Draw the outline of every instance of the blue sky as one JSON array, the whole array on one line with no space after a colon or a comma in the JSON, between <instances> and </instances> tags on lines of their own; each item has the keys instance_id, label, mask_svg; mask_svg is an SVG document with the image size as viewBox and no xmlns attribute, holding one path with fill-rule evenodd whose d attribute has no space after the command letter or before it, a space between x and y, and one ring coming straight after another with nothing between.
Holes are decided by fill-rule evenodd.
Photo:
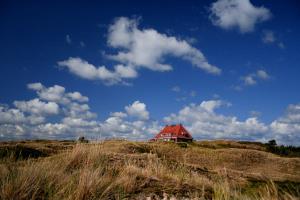
<instances>
[{"instance_id":1,"label":"blue sky","mask_svg":"<svg viewBox=\"0 0 300 200\"><path fill-rule=\"evenodd\" d=\"M162 2L144 1L94 1L88 3L84 1L28 1L24 2L12 1L1 1L0 18L0 140L32 138L53 138L57 139L74 138L83 135L93 138L104 137L123 137L135 140L145 140L151 138L164 124L183 123L196 139L226 139L266 141L275 138L281 143L300 145L300 96L299 92L300 12L299 2L290 0L283 3L278 1L230 0L210 1L166 1Z\"/></svg>"}]
</instances>

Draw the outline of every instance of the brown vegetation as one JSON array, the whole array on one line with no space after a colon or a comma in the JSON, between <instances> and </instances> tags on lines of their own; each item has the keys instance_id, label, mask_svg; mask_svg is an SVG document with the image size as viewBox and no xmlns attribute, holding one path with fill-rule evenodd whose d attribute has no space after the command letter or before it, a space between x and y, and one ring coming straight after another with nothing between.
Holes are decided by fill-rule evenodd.
<instances>
[{"instance_id":1,"label":"brown vegetation","mask_svg":"<svg viewBox=\"0 0 300 200\"><path fill-rule=\"evenodd\" d=\"M299 199L300 193L300 158L288 158L265 152L263 145L252 143L241 143L229 141L202 142L190 143L186 149L172 143L154 143L119 141L107 141L95 144L91 143L78 143L67 141L63 142L53 141L33 141L21 143L0 143L0 152L5 152L0 159L0 199L148 199L185 199L263 199L267 200L276 199ZM29 152L31 148L41 154L25 154L28 156L15 156L20 154L22 148ZM15 151L17 145L19 150Z\"/></svg>"}]
</instances>

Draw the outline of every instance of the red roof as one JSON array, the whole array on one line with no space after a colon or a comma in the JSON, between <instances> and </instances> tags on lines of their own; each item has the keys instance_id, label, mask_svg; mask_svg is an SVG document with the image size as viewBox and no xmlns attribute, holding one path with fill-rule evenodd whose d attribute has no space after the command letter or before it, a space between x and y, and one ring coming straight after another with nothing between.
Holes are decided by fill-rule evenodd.
<instances>
[{"instance_id":1,"label":"red roof","mask_svg":"<svg viewBox=\"0 0 300 200\"><path fill-rule=\"evenodd\" d=\"M156 140L160 138L174 138L189 139L189 140L193 139L191 135L181 124L176 124L178 125L166 125L154 138L154 140Z\"/></svg>"}]
</instances>

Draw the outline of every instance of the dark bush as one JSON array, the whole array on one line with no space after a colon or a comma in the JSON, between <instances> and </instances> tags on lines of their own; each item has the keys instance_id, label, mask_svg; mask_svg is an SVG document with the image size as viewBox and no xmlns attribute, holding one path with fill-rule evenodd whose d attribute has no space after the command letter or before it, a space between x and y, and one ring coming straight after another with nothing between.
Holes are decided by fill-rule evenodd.
<instances>
[{"instance_id":1,"label":"dark bush","mask_svg":"<svg viewBox=\"0 0 300 200\"><path fill-rule=\"evenodd\" d=\"M84 136L81 136L78 138L78 142L81 143L88 143L89 142Z\"/></svg>"},{"instance_id":2,"label":"dark bush","mask_svg":"<svg viewBox=\"0 0 300 200\"><path fill-rule=\"evenodd\" d=\"M47 154L43 152L33 148L27 147L21 145L17 145L15 146L5 146L0 148L0 159L10 157L17 160L22 159L36 158L41 157L48 156Z\"/></svg>"}]
</instances>

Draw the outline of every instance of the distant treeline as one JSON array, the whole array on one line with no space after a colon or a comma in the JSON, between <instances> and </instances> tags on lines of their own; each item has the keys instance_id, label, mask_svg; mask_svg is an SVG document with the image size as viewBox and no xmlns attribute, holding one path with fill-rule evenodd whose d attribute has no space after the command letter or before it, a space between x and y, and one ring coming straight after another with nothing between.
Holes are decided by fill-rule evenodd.
<instances>
[{"instance_id":1,"label":"distant treeline","mask_svg":"<svg viewBox=\"0 0 300 200\"><path fill-rule=\"evenodd\" d=\"M277 145L276 141L275 140L271 140L267 143L265 143L266 149L267 151L278 155L292 157L300 157L300 147L291 146Z\"/></svg>"}]
</instances>

